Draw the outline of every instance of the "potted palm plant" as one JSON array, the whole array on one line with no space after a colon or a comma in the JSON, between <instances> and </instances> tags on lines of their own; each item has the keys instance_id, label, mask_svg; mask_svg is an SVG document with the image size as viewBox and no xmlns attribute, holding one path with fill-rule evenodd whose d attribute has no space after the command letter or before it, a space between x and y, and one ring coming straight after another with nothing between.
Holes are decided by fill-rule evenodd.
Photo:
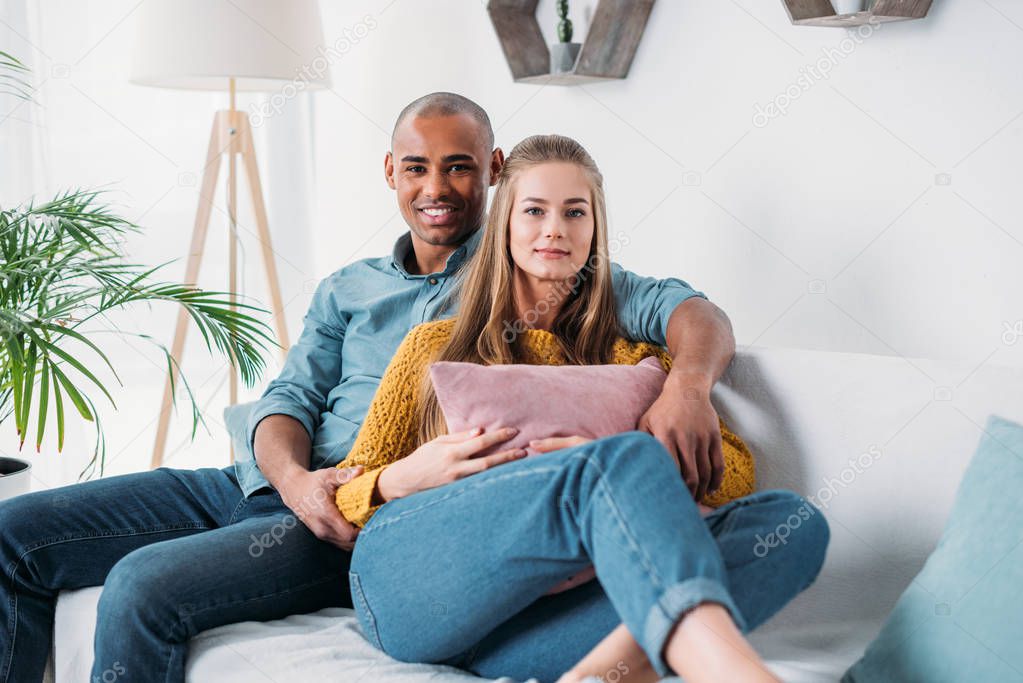
<instances>
[{"instance_id":1,"label":"potted palm plant","mask_svg":"<svg viewBox=\"0 0 1023 683\"><path fill-rule=\"evenodd\" d=\"M87 189L64 192L49 201L0 208L0 426L5 432L13 426L20 450L28 440L39 450L48 429L55 429L57 450L63 449L66 419L72 412L94 425L96 437L91 459L81 478L102 470L105 452L104 432L93 398L99 393L113 404L114 400L100 376L108 372L120 383L116 370L99 343L101 330L91 329L113 310L161 301L184 306L212 352L221 353L237 369L246 385L252 386L264 368L263 350L276 345L265 322L249 314L267 312L256 306L231 301L229 294L156 279L155 275L164 265L149 267L127 261L123 247L126 236L142 228L117 215L104 193ZM0 457L0 499L28 490L30 464L21 458ZM7 70L9 78L0 80L8 94L28 98L30 89L18 76L26 71L19 61L0 51L0 68ZM181 382L191 401L193 438L199 424L205 421L183 374ZM176 365L167 348L146 335L114 330L116 334L142 337L162 350L171 378Z\"/></svg>"}]
</instances>

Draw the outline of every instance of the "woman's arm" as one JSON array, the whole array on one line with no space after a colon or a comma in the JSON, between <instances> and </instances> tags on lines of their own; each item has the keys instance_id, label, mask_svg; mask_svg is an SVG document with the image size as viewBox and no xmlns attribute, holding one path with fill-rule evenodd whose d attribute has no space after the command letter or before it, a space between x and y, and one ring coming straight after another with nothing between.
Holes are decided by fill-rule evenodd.
<instances>
[{"instance_id":1,"label":"woman's arm","mask_svg":"<svg viewBox=\"0 0 1023 683\"><path fill-rule=\"evenodd\" d=\"M485 456L477 456L478 453L513 437L518 430L507 428L485 433L478 429L439 437L418 447L410 454L358 477L349 484L338 489L337 501L346 517L356 526L363 527L380 506L391 500L411 495L417 492L441 486L501 464L527 456L524 449L516 448Z\"/></svg>"},{"instance_id":2,"label":"woman's arm","mask_svg":"<svg viewBox=\"0 0 1023 683\"><path fill-rule=\"evenodd\" d=\"M439 342L443 344L443 338L435 335L436 325L420 325L411 330L400 345L384 373L353 446L345 460L338 464L338 468L362 466L365 473L338 489L335 500L339 509L346 519L357 526L362 527L382 503L377 492L378 479L388 465L404 457L414 450L418 426L416 408L420 384L431 356Z\"/></svg>"},{"instance_id":3,"label":"woman's arm","mask_svg":"<svg viewBox=\"0 0 1023 683\"><path fill-rule=\"evenodd\" d=\"M338 464L338 468L362 466L366 472L337 489L335 501L343 516L354 525L362 528L380 507L389 500L445 484L491 467L526 456L523 449L506 450L484 457L475 457L478 453L514 436L514 432L500 430L484 433L476 430L459 434L444 435L426 444L418 445L418 405L420 387L432 358L448 339L449 321L418 325L405 338L386 369L352 449L347 458Z\"/></svg>"}]
</instances>

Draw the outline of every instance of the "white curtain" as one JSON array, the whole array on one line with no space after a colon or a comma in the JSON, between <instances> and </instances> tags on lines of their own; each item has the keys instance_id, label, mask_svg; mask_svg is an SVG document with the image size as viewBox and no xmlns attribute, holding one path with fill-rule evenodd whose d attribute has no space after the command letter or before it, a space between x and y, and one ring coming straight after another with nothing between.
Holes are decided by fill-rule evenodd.
<instances>
[{"instance_id":1,"label":"white curtain","mask_svg":"<svg viewBox=\"0 0 1023 683\"><path fill-rule=\"evenodd\" d=\"M30 101L9 94L0 94L0 206L8 207L23 203L47 186L47 139L45 134L46 118L45 101L37 90ZM39 69L45 65L45 58L35 47L40 41L36 4L21 0L0 0L0 50L15 57L32 71L21 78L36 89L45 76Z\"/></svg>"},{"instance_id":2,"label":"white curtain","mask_svg":"<svg viewBox=\"0 0 1023 683\"><path fill-rule=\"evenodd\" d=\"M104 188L118 214L143 225L144 232L127 243L129 261L154 265L174 260L159 276L170 281L183 278L210 128L216 110L227 106L227 94L141 87L128 82L138 0L0 0L0 49L24 61L37 88L31 103L4 96L0 104L0 206L19 205L34 196L40 201L70 188ZM290 336L295 339L318 273L312 267L310 240L314 200L311 96L302 92L255 128L255 143ZM136 337L121 341L107 334L102 343L124 384L108 383L117 409L96 393L107 436L107 475L148 469L166 374L159 351ZM204 412L210 433L201 428L192 442L190 412L181 392L167 444L166 464L173 467L222 466L228 464L228 442L220 414L229 401L223 356L209 354L198 331L190 329L182 367ZM73 482L92 449L92 428L68 416L69 437L63 455L27 453L39 475L33 485L39 488ZM239 176L240 291L269 309L263 262L243 173ZM227 288L226 162L221 171L199 279L200 286L221 291ZM169 347L177 310L157 307L133 310L112 317L117 329L146 334ZM242 385L239 400L253 399L279 370L279 354L270 350L262 383L248 390ZM0 454L10 454L17 445L12 425L0 425ZM263 95L240 93L238 108L249 112Z\"/></svg>"}]
</instances>

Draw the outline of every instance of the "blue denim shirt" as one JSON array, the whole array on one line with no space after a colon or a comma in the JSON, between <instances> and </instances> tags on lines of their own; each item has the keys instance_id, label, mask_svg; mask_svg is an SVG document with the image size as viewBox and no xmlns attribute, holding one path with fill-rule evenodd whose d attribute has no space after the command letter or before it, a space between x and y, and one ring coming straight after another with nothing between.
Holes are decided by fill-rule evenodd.
<instances>
[{"instance_id":1,"label":"blue denim shirt","mask_svg":"<svg viewBox=\"0 0 1023 683\"><path fill-rule=\"evenodd\" d=\"M263 418L275 414L288 415L302 423L312 439L311 469L334 466L348 455L386 367L408 331L417 324L454 315L448 296L460 266L474 253L481 235L480 229L450 255L442 272L421 275L409 274L403 265L412 249L410 232L398 238L391 256L361 260L337 271L320 282L311 302L300 337L290 349L280 375L270 383L260 399L252 405L247 422L244 448L236 450L236 476L246 496L269 484L257 467L252 450L256 427ZM682 280L640 277L613 264L613 282L622 333L627 338L664 345L668 320L675 307L691 296L707 297Z\"/></svg>"}]
</instances>

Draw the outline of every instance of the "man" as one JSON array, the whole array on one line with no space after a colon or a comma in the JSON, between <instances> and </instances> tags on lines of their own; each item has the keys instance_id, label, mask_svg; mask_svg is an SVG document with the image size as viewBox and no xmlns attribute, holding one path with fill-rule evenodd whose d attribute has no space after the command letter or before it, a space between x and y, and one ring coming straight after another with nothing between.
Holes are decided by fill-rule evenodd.
<instances>
[{"instance_id":1,"label":"man","mask_svg":"<svg viewBox=\"0 0 1023 683\"><path fill-rule=\"evenodd\" d=\"M55 601L60 590L104 584L98 611L93 676L114 669L126 681L183 680L189 639L201 630L245 620L267 620L334 606L351 606L346 575L356 532L332 504L336 488L360 473L332 468L349 452L389 358L413 325L454 312L444 305L455 274L474 250L484 218L487 187L495 183L504 159L484 110L454 93L435 93L414 101L398 117L384 171L410 231L397 240L392 256L359 261L321 281L304 321L304 328L283 369L250 412L247 439L253 453L243 453L235 467L190 471L165 468L26 495L0 504L0 682L40 680L50 647ZM708 393L735 351L728 318L682 280L641 278L616 267L614 274L621 326L628 337L667 345L676 361L663 392L641 421L678 459L686 482L697 497L719 485L723 471L719 427ZM480 448L492 443L492 435L482 435Z\"/></svg>"}]
</instances>

